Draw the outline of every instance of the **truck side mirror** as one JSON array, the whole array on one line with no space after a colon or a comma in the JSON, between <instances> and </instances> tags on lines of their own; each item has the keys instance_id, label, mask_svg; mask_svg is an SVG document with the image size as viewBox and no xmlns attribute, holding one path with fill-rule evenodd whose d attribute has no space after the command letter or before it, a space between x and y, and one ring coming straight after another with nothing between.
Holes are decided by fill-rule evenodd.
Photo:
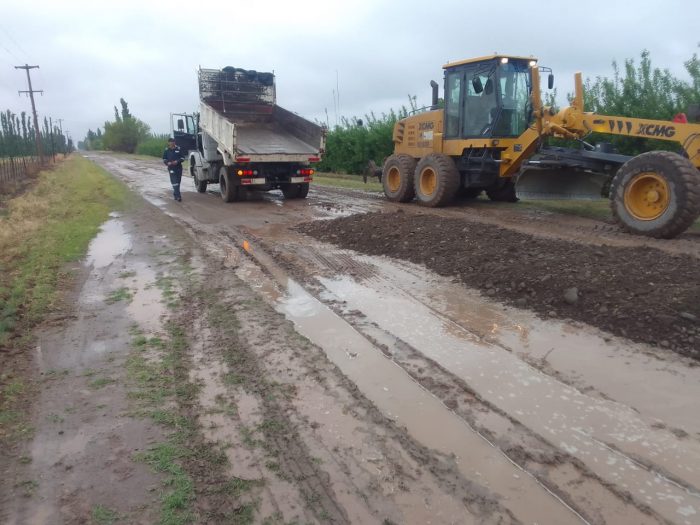
<instances>
[{"instance_id":1,"label":"truck side mirror","mask_svg":"<svg viewBox=\"0 0 700 525\"><path fill-rule=\"evenodd\" d=\"M178 119L177 121L178 131L184 131L185 127L184 126L184 120L182 119Z\"/></svg>"},{"instance_id":2,"label":"truck side mirror","mask_svg":"<svg viewBox=\"0 0 700 525\"><path fill-rule=\"evenodd\" d=\"M474 91L478 94L482 92L484 88L483 89L483 85L479 76L475 76L472 80L472 84Z\"/></svg>"},{"instance_id":3,"label":"truck side mirror","mask_svg":"<svg viewBox=\"0 0 700 525\"><path fill-rule=\"evenodd\" d=\"M548 76L548 89L551 90L554 86L554 76L551 72Z\"/></svg>"}]
</instances>

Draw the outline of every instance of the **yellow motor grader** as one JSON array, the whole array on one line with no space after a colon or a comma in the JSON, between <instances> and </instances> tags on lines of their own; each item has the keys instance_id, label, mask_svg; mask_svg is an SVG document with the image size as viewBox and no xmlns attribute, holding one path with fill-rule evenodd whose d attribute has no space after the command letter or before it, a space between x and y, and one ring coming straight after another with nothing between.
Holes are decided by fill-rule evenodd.
<instances>
[{"instance_id":1,"label":"yellow motor grader","mask_svg":"<svg viewBox=\"0 0 700 525\"><path fill-rule=\"evenodd\" d=\"M393 131L394 153L386 159L381 169L374 167L374 174L381 179L387 199L397 202L407 202L416 198L419 204L432 207L448 205L456 196L476 197L484 190L491 200L515 201L519 198L601 198L603 187L609 187L612 213L616 221L629 232L659 238L672 238L686 230L700 215L700 124L602 115L584 112L582 74L575 75L575 97L570 106L557 111L542 104L540 89L540 71L548 72L549 89L554 84L551 70L538 66L536 58L496 55L448 63L444 68L444 108L438 108L438 83L431 82L433 89L432 105L429 110L412 115L397 122ZM592 132L663 140L678 143L680 152L651 151L632 157L615 153L609 144L592 145L583 140ZM545 145L547 136L577 141L581 148L560 148Z\"/></svg>"}]
</instances>

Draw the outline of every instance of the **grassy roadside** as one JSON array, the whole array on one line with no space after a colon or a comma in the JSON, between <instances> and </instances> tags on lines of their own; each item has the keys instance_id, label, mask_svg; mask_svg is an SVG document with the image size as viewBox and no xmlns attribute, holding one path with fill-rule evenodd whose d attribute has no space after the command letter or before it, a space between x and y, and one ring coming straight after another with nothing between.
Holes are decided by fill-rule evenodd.
<instances>
[{"instance_id":1,"label":"grassy roadside","mask_svg":"<svg viewBox=\"0 0 700 525\"><path fill-rule=\"evenodd\" d=\"M77 155L68 158L54 169L40 173L34 186L26 192L7 201L5 211L0 220L0 349L17 352L31 340L31 329L49 312L56 301L59 289L69 276L65 269L66 263L78 260L85 255L88 245L112 210L124 207L128 199L128 189L92 163ZM3 363L0 379L0 438L18 436L24 433L18 410L27 387L21 378L12 376L12 366Z\"/></svg>"},{"instance_id":2,"label":"grassy roadside","mask_svg":"<svg viewBox=\"0 0 700 525\"><path fill-rule=\"evenodd\" d=\"M360 190L382 192L383 190L382 185L373 178L369 179L368 180L367 184L364 183L362 177L358 175L350 175L331 173L318 173L314 175L314 183L324 186L327 186Z\"/></svg>"}]
</instances>

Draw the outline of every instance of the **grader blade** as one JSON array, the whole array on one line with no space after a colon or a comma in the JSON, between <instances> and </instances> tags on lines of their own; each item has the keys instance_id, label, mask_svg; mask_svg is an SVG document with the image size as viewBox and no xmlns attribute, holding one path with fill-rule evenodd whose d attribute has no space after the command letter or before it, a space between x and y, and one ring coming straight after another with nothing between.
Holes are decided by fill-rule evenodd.
<instances>
[{"instance_id":1,"label":"grader blade","mask_svg":"<svg viewBox=\"0 0 700 525\"><path fill-rule=\"evenodd\" d=\"M567 170L544 170L530 169L518 176L516 183L516 194L519 199L528 200L593 200L602 198L604 189L609 181L609 175L588 172Z\"/></svg>"}]
</instances>

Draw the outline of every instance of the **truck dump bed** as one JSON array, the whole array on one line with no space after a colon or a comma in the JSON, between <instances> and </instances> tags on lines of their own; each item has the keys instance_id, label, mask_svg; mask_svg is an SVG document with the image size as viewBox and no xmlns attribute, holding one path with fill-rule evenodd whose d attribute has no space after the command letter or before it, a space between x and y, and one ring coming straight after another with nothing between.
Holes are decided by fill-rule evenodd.
<instances>
[{"instance_id":1,"label":"truck dump bed","mask_svg":"<svg viewBox=\"0 0 700 525\"><path fill-rule=\"evenodd\" d=\"M231 160L241 157L250 158L250 162L279 162L284 161L307 162L312 158L319 157L323 150L325 137L323 128L275 104L275 93L274 76L270 73L262 73L230 68L219 70L201 69L199 73L200 104L200 127L218 143L224 154L228 154Z\"/></svg>"}]
</instances>

